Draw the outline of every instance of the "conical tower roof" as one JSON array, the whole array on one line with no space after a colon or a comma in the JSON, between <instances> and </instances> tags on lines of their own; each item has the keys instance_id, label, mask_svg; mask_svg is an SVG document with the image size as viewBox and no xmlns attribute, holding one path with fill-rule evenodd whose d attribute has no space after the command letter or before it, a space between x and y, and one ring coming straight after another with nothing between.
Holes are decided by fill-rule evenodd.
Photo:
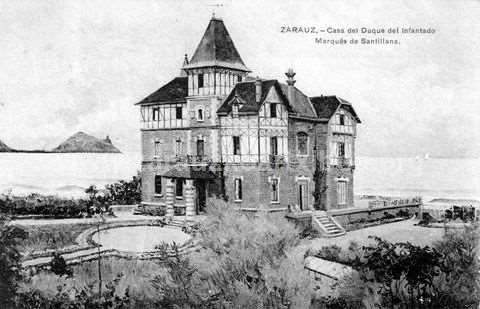
<instances>
[{"instance_id":1,"label":"conical tower roof","mask_svg":"<svg viewBox=\"0 0 480 309\"><path fill-rule=\"evenodd\" d=\"M185 69L214 66L229 68L249 72L251 71L246 67L237 50L222 20L218 18L213 17L210 21L206 30L192 58L189 63L183 66L183 69Z\"/></svg>"}]
</instances>

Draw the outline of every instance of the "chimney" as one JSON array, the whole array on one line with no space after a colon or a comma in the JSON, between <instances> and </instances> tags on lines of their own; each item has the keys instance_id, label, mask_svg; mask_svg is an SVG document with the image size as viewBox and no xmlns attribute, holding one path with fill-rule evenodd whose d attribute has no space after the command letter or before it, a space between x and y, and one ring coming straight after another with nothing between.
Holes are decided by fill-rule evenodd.
<instances>
[{"instance_id":1,"label":"chimney","mask_svg":"<svg viewBox=\"0 0 480 309\"><path fill-rule=\"evenodd\" d=\"M287 72L284 74L286 75L288 79L286 81L288 86L287 91L287 97L290 103L292 103L294 98L294 85L296 81L294 78L294 77L296 74L293 70L292 68L289 68Z\"/></svg>"},{"instance_id":2,"label":"chimney","mask_svg":"<svg viewBox=\"0 0 480 309\"><path fill-rule=\"evenodd\" d=\"M255 93L256 103L260 103L261 98L262 94L262 84L261 79L257 76L256 80L255 81Z\"/></svg>"}]
</instances>

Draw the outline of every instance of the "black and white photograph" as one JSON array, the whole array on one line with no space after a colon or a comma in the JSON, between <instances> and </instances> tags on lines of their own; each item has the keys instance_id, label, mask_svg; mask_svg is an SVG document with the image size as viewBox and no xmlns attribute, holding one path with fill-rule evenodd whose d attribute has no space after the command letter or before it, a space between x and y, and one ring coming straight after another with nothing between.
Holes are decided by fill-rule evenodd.
<instances>
[{"instance_id":1,"label":"black and white photograph","mask_svg":"<svg viewBox=\"0 0 480 309\"><path fill-rule=\"evenodd\" d=\"M274 309L480 309L480 18L480 0L263 1L217 0L83 0L0 0L0 167L0 308L11 309L226 309L233 308Z\"/></svg>"}]
</instances>

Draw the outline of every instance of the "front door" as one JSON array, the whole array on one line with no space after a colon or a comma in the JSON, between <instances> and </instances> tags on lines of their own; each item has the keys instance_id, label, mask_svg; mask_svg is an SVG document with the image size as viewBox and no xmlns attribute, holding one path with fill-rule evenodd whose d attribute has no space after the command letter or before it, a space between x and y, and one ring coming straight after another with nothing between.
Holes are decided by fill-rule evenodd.
<instances>
[{"instance_id":1,"label":"front door","mask_svg":"<svg viewBox=\"0 0 480 309\"><path fill-rule=\"evenodd\" d=\"M205 180L198 180L195 182L196 194L195 202L196 210L196 214L198 214L205 211L206 201L206 185Z\"/></svg>"},{"instance_id":2,"label":"front door","mask_svg":"<svg viewBox=\"0 0 480 309\"><path fill-rule=\"evenodd\" d=\"M298 185L298 203L300 210L308 210L308 184L305 182L300 182Z\"/></svg>"}]
</instances>

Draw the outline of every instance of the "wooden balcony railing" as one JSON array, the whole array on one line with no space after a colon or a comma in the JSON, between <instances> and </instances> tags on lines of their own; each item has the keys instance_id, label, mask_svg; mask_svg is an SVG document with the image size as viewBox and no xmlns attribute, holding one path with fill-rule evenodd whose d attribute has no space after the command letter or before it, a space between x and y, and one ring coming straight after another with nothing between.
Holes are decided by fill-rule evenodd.
<instances>
[{"instance_id":1,"label":"wooden balcony railing","mask_svg":"<svg viewBox=\"0 0 480 309\"><path fill-rule=\"evenodd\" d=\"M351 158L341 157L332 157L330 161L332 166L348 167L353 166L353 161Z\"/></svg>"},{"instance_id":2,"label":"wooden balcony railing","mask_svg":"<svg viewBox=\"0 0 480 309\"><path fill-rule=\"evenodd\" d=\"M350 134L354 134L354 129L352 125L344 125L332 124L331 127L331 129L333 133Z\"/></svg>"},{"instance_id":3,"label":"wooden balcony railing","mask_svg":"<svg viewBox=\"0 0 480 309\"><path fill-rule=\"evenodd\" d=\"M201 164L212 163L212 159L210 157L203 155L180 155L182 156L177 156L175 157L175 161L179 163L194 164Z\"/></svg>"}]
</instances>

